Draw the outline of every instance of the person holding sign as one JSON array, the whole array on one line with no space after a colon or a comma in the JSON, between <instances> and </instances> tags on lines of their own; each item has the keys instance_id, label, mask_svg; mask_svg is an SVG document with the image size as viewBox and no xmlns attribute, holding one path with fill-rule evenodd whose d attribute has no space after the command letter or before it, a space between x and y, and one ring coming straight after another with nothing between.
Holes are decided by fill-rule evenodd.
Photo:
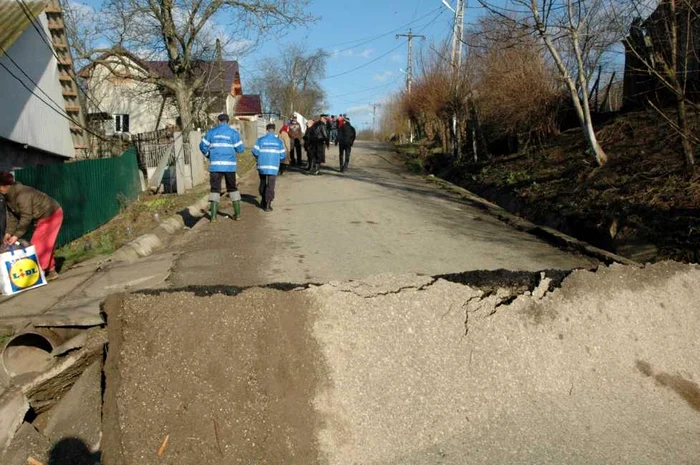
<instances>
[{"instance_id":1,"label":"person holding sign","mask_svg":"<svg viewBox=\"0 0 700 465\"><path fill-rule=\"evenodd\" d=\"M0 193L5 196L7 208L7 224L3 242L7 245L13 245L26 234L31 224L36 223L30 242L35 248L41 267L44 271L47 280L57 279L58 275L55 269L54 248L63 220L63 211L59 203L48 195L33 188L14 181L13 173L5 172L0 172Z\"/></svg>"}]
</instances>

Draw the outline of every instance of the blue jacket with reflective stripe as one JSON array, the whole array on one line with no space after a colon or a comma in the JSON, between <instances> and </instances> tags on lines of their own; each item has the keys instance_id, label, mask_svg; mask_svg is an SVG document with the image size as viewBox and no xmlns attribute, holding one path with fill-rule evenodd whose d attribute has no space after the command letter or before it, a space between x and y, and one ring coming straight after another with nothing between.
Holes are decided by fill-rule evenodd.
<instances>
[{"instance_id":1,"label":"blue jacket with reflective stripe","mask_svg":"<svg viewBox=\"0 0 700 465\"><path fill-rule=\"evenodd\" d=\"M257 168L260 174L267 175L277 175L279 170L280 163L286 156L286 151L283 141L273 133L269 133L257 140L252 152L257 160Z\"/></svg>"},{"instance_id":2,"label":"blue jacket with reflective stripe","mask_svg":"<svg viewBox=\"0 0 700 465\"><path fill-rule=\"evenodd\" d=\"M210 159L210 172L237 172L237 153L244 152L244 146L239 134L237 131L224 122L209 130L201 141L199 146L200 150L206 157Z\"/></svg>"}]
</instances>

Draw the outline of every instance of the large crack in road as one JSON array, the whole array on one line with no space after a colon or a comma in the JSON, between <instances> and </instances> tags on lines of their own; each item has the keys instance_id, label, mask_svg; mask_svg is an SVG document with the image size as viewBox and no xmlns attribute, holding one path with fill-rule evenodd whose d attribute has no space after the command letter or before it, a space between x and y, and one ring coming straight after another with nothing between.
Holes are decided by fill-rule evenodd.
<instances>
[{"instance_id":1,"label":"large crack in road","mask_svg":"<svg viewBox=\"0 0 700 465\"><path fill-rule=\"evenodd\" d=\"M616 265L592 271L554 272L475 272L438 276L382 275L355 281L242 288L204 287L135 294L112 300L107 305L110 341L107 369L104 456L106 465L146 463L371 464L560 463L691 463L699 454L700 417L699 358L698 266L663 263L641 269ZM167 435L170 441L162 458L153 455Z\"/></svg>"}]
</instances>

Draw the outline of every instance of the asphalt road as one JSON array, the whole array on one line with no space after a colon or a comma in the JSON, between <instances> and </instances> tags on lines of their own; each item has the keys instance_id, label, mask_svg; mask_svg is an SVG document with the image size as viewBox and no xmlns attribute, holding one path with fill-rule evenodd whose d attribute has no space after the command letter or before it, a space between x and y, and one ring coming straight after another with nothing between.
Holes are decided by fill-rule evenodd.
<instances>
[{"instance_id":1,"label":"asphalt road","mask_svg":"<svg viewBox=\"0 0 700 465\"><path fill-rule=\"evenodd\" d=\"M700 457L700 407L697 286L700 267L666 262L641 269L619 265L571 272L560 284L538 273L480 272L437 280L431 274L503 268L514 270L590 267L589 259L569 255L486 216L406 171L389 152L367 143L356 149L350 172L341 174L327 168L320 177L290 173L281 178L274 213L265 213L255 207L256 180L248 176L241 188L246 200L242 221L202 222L172 247L179 255L169 281L171 289L128 296L123 302L108 304L110 343L106 372L106 429L103 451L106 465L148 463L178 464L203 462L318 465L607 464L691 464ZM291 288L235 288L275 282L308 283ZM154 455L166 436L170 442L162 458Z\"/></svg>"},{"instance_id":2,"label":"asphalt road","mask_svg":"<svg viewBox=\"0 0 700 465\"><path fill-rule=\"evenodd\" d=\"M517 231L463 202L457 197L425 181L423 177L409 173L404 165L385 145L359 141L354 148L349 172L338 173L337 148L330 147L326 165L318 177L295 171L278 178L277 198L273 203L274 211L267 214L256 207L257 179L250 175L241 188L244 199L243 220L198 225L196 239L182 246L184 252L177 264L171 280L176 287L191 285L236 285L243 286L282 282L300 283L355 279L382 273L418 273L431 275L481 269L533 270L586 268L595 264L594 260L564 252L525 233Z\"/></svg>"}]
</instances>

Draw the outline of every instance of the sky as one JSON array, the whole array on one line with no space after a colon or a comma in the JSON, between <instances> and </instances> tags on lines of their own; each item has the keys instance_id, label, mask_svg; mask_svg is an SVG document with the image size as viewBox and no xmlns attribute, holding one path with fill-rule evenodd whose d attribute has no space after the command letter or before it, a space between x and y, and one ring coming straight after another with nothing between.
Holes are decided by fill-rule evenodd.
<instances>
[{"instance_id":1,"label":"sky","mask_svg":"<svg viewBox=\"0 0 700 465\"><path fill-rule=\"evenodd\" d=\"M257 63L262 59L281 56L288 44L301 43L313 50L323 48L331 55L327 62L326 77L321 83L326 94L325 109L329 114L347 113L357 129L371 128L373 104L381 104L392 94L405 87L406 79L404 72L407 67L407 41L405 37L397 39L396 34L407 33L411 28L413 33L426 36L426 40L414 39L414 58L418 57L422 51L429 52L429 44L443 42L451 33L454 14L438 0L333 0L329 1L313 1L310 10L320 18L317 22L299 28L273 40L268 40L253 53L240 59L241 73L245 92L246 78L255 72ZM476 13L475 9L467 9L466 22ZM377 125L382 106L377 106ZM448 0L453 7L456 0ZM417 66L414 61L414 75Z\"/></svg>"}]
</instances>

